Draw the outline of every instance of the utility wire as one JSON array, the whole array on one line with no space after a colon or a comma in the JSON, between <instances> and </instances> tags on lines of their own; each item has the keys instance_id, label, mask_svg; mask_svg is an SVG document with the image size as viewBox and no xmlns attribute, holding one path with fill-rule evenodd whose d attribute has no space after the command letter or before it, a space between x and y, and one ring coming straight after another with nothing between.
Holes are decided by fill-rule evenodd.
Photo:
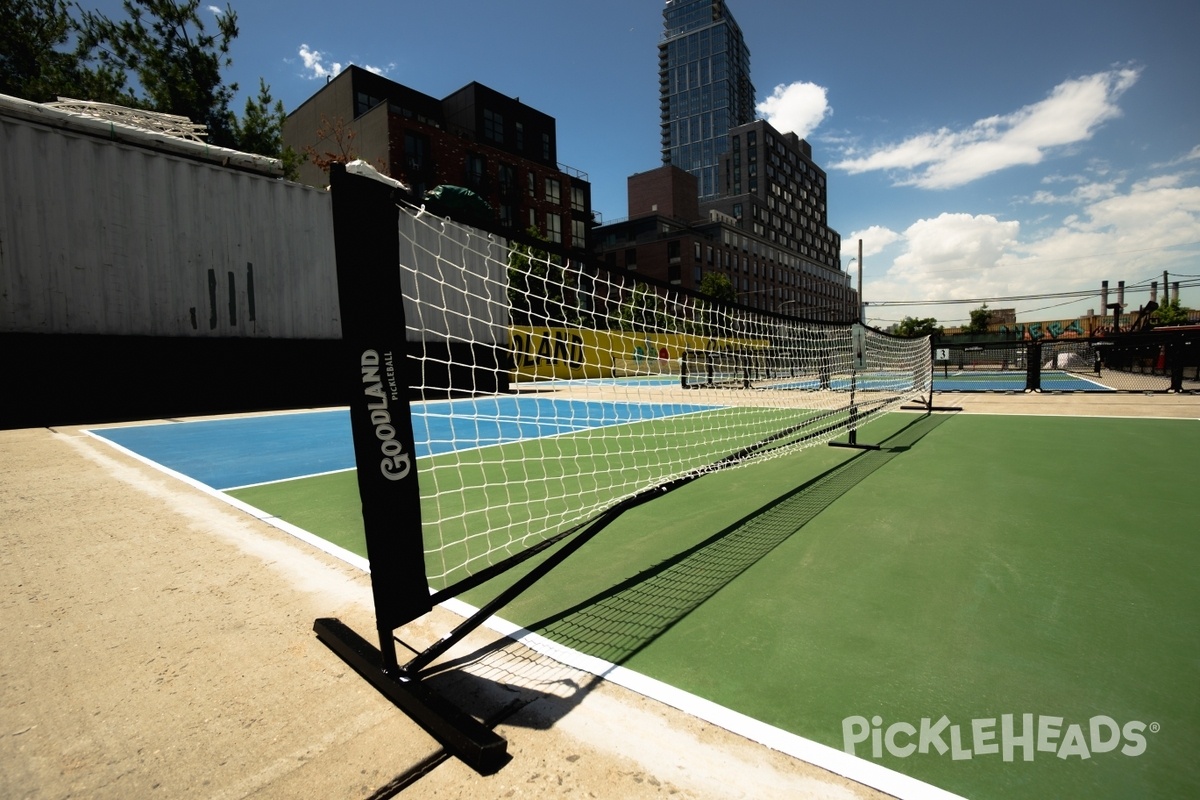
<instances>
[{"instance_id":1,"label":"utility wire","mask_svg":"<svg viewBox=\"0 0 1200 800\"><path fill-rule=\"evenodd\" d=\"M1094 297L1100 294L1099 288L1066 292L1019 295L1014 296L940 300L894 300L868 301L867 305L871 307L900 306L949 305L1024 301L1064 298L1083 298ZM1200 279L1176 281L1180 288L1192 288L1200 285ZM1146 284L1126 284L1126 290ZM1118 287L1110 287L1110 293L1116 293Z\"/></svg>"}]
</instances>

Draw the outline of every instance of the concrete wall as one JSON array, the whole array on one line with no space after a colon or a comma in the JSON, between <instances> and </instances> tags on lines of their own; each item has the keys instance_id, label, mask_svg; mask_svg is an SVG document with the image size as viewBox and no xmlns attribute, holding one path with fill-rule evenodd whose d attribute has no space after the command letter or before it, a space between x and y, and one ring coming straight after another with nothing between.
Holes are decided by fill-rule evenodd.
<instances>
[{"instance_id":1,"label":"concrete wall","mask_svg":"<svg viewBox=\"0 0 1200 800\"><path fill-rule=\"evenodd\" d=\"M228 166L233 156L208 153L202 144L168 150L129 131L110 139L106 123L68 121L39 105L0 96L0 381L5 388L0 406L0 427L11 428L342 404L344 383L336 368L342 343L330 194L252 169ZM409 286L442 297L445 278L426 288L426 274L463 264L479 273L454 278L463 284L442 323L408 331L412 348L436 351L480 345L489 353L508 338L506 328L478 315L504 307L505 266L472 256L462 242L429 242L410 248ZM447 375L422 378L449 392L477 381L442 369ZM493 365L490 385L500 385Z\"/></svg>"},{"instance_id":2,"label":"concrete wall","mask_svg":"<svg viewBox=\"0 0 1200 800\"><path fill-rule=\"evenodd\" d=\"M328 194L306 186L0 115L0 333L337 339L340 334Z\"/></svg>"}]
</instances>

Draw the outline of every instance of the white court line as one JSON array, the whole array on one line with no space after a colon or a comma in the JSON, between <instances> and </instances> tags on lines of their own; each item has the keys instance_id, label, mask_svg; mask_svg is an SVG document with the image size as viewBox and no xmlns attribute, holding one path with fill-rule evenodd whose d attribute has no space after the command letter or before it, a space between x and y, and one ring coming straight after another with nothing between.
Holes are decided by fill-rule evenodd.
<instances>
[{"instance_id":1,"label":"white court line","mask_svg":"<svg viewBox=\"0 0 1200 800\"><path fill-rule=\"evenodd\" d=\"M117 450L146 465L180 481L205 494L232 506L269 525L287 533L338 559L369 573L369 562L364 558L284 520L241 501L234 497L141 455L90 430L83 430L85 434Z\"/></svg>"},{"instance_id":2,"label":"white court line","mask_svg":"<svg viewBox=\"0 0 1200 800\"><path fill-rule=\"evenodd\" d=\"M589 673L777 751L904 800L965 800L961 796L837 749L772 726L632 670L580 652L522 628L494 615L483 622L483 627L520 643L563 664ZM87 434L139 461L306 543L327 554L367 573L371 571L368 560L303 529L145 457L86 429ZM479 610L457 598L440 603L442 608L466 618Z\"/></svg>"}]
</instances>

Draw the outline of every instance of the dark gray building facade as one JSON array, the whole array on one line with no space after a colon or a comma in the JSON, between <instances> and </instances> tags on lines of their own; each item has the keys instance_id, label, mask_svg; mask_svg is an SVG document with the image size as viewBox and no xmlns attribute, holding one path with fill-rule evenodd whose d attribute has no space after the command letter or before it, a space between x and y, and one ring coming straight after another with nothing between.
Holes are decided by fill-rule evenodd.
<instances>
[{"instance_id":1,"label":"dark gray building facade","mask_svg":"<svg viewBox=\"0 0 1200 800\"><path fill-rule=\"evenodd\" d=\"M723 0L667 0L663 11L664 34L659 44L659 70L662 162L682 169L697 177L701 201L719 195L718 165L728 146L727 133L732 128L754 120L755 91L750 79L749 54L740 29Z\"/></svg>"},{"instance_id":2,"label":"dark gray building facade","mask_svg":"<svg viewBox=\"0 0 1200 800\"><path fill-rule=\"evenodd\" d=\"M814 161L811 145L794 133L782 133L754 114L754 91L749 72L749 53L740 30L723 0L666 0L663 36L659 48L663 167L630 177L628 188L629 217L595 229L596 246L608 267L697 291L707 273L727 276L741 304L762 310L821 320L848 320L858 316L858 297L840 263L841 236L827 224L827 173Z\"/></svg>"},{"instance_id":3,"label":"dark gray building facade","mask_svg":"<svg viewBox=\"0 0 1200 800\"><path fill-rule=\"evenodd\" d=\"M811 144L792 133L781 133L763 119L730 130L728 152L722 157L719 170L720 196L701 204L701 210L714 209L737 220L744 230L778 248L793 253L800 259L826 269L840 269L840 235L827 224L827 173L813 161Z\"/></svg>"}]
</instances>

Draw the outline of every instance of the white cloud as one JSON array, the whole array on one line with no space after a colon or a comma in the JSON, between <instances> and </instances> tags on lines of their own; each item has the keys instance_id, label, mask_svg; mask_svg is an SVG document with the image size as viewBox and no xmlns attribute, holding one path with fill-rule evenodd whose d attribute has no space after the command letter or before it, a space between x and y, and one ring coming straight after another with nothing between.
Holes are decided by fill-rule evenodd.
<instances>
[{"instance_id":1,"label":"white cloud","mask_svg":"<svg viewBox=\"0 0 1200 800\"><path fill-rule=\"evenodd\" d=\"M968 286L973 293L980 282L991 283L990 273L1001 261L1008 249L1016 242L1020 226L1017 221L1001 221L990 215L974 215L959 213L944 213L935 218L918 220L903 233L907 251L895 260L890 274L938 288L933 296L951 298L964 296L963 291Z\"/></svg>"},{"instance_id":2,"label":"white cloud","mask_svg":"<svg viewBox=\"0 0 1200 800\"><path fill-rule=\"evenodd\" d=\"M807 137L824 119L830 113L825 88L812 83L795 82L790 84L781 84L775 87L773 94L757 105L756 110L774 127L782 133L792 132L801 138Z\"/></svg>"},{"instance_id":3,"label":"white cloud","mask_svg":"<svg viewBox=\"0 0 1200 800\"><path fill-rule=\"evenodd\" d=\"M902 239L903 235L887 228L887 227L875 225L861 231L855 231L841 239L842 253L845 258L857 257L857 242L861 239L863 243L863 255L864 261L871 257L879 254L891 245Z\"/></svg>"},{"instance_id":4,"label":"white cloud","mask_svg":"<svg viewBox=\"0 0 1200 800\"><path fill-rule=\"evenodd\" d=\"M1193 273L1200 236L1200 186L1186 186L1184 175L1163 175L1124 186L1099 183L1079 185L1078 192L1095 196L1051 227L1025 231L1019 223L982 215L944 213L935 218L918 220L899 235L883 227L862 232L864 252L875 237L887 241L881 258L864 257L864 295L872 324L887 325L906 316L934 317L947 326L964 322L975 304L916 306L872 306L871 302L970 299L1096 290L1096 295L1069 301L1046 300L1020 301L1003 304L1018 309L1018 322L1072 317L1099 307L1099 285L1104 280L1144 284L1126 300L1135 307L1149 299L1143 286L1163 272ZM1197 306L1197 300L1184 296L1184 305Z\"/></svg>"},{"instance_id":5,"label":"white cloud","mask_svg":"<svg viewBox=\"0 0 1200 800\"><path fill-rule=\"evenodd\" d=\"M327 67L324 62L324 55L319 51L312 49L306 44L301 44L298 52L303 62L304 68L310 79L328 78L338 75L342 70L342 64L334 62Z\"/></svg>"},{"instance_id":6,"label":"white cloud","mask_svg":"<svg viewBox=\"0 0 1200 800\"><path fill-rule=\"evenodd\" d=\"M1120 181L1109 181L1085 183L1077 186L1066 194L1057 194L1053 192L1043 190L1034 193L1029 202L1033 204L1060 204L1077 206L1083 204L1091 203L1115 195L1120 186Z\"/></svg>"},{"instance_id":7,"label":"white cloud","mask_svg":"<svg viewBox=\"0 0 1200 800\"><path fill-rule=\"evenodd\" d=\"M1049 151L1089 139L1100 125L1122 113L1116 103L1120 96L1138 80L1140 68L1121 68L1066 81L1058 85L1045 100L1024 107L1012 113L984 118L961 130L942 129L883 147L864 156L846 159L832 165L853 174L881 170L898 172L897 184L933 189L955 188L1011 166L1039 164Z\"/></svg>"},{"instance_id":8,"label":"white cloud","mask_svg":"<svg viewBox=\"0 0 1200 800\"><path fill-rule=\"evenodd\" d=\"M1189 162L1200 160L1200 145L1198 145L1186 154L1167 163L1155 165L1158 168L1173 168Z\"/></svg>"},{"instance_id":9,"label":"white cloud","mask_svg":"<svg viewBox=\"0 0 1200 800\"><path fill-rule=\"evenodd\" d=\"M329 78L336 76L347 66L339 62L332 62L326 66L325 60L327 54L311 48L306 44L301 44L298 51L306 74L310 79ZM384 67L372 65L358 65L364 69L377 75L385 75L392 71L396 66L394 62Z\"/></svg>"},{"instance_id":10,"label":"white cloud","mask_svg":"<svg viewBox=\"0 0 1200 800\"><path fill-rule=\"evenodd\" d=\"M387 75L395 66L394 62L386 67L381 67L365 64L360 66L364 69L378 75Z\"/></svg>"}]
</instances>

